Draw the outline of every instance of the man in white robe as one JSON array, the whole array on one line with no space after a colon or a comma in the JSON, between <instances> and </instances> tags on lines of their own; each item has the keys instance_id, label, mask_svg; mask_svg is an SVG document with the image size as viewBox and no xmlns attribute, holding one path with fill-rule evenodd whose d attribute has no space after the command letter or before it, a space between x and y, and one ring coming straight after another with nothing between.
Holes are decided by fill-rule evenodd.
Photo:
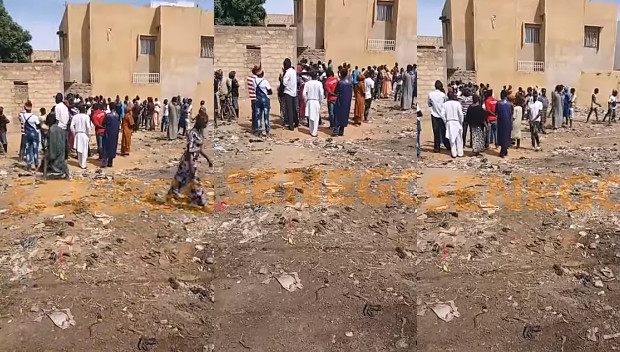
<instances>
[{"instance_id":1,"label":"man in white robe","mask_svg":"<svg viewBox=\"0 0 620 352\"><path fill-rule=\"evenodd\" d=\"M86 110L85 105L79 105L78 109L79 113L73 116L71 123L70 128L74 135L74 143L73 148L77 151L79 166L83 169L85 169L88 155L89 145L89 139L91 128L91 122L89 117L85 114Z\"/></svg>"},{"instance_id":2,"label":"man in white robe","mask_svg":"<svg viewBox=\"0 0 620 352\"><path fill-rule=\"evenodd\" d=\"M449 140L451 148L451 156L454 158L464 156L462 135L463 129L464 115L462 109L462 105L458 102L455 94L449 91L448 96L448 101L444 103L442 108L441 117L446 126L446 138Z\"/></svg>"},{"instance_id":3,"label":"man in white robe","mask_svg":"<svg viewBox=\"0 0 620 352\"><path fill-rule=\"evenodd\" d=\"M303 97L306 103L306 109L305 113L309 120L309 126L310 132L313 137L317 137L318 133L319 120L320 118L321 104L325 96L322 84L317 79L318 76L316 71L311 72L311 80L304 84Z\"/></svg>"}]
</instances>

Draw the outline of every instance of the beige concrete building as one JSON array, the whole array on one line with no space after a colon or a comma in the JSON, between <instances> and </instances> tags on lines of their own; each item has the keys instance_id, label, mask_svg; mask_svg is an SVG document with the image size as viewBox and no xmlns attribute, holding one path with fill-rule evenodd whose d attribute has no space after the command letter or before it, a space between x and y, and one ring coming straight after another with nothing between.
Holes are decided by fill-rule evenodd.
<instances>
[{"instance_id":1,"label":"beige concrete building","mask_svg":"<svg viewBox=\"0 0 620 352\"><path fill-rule=\"evenodd\" d=\"M113 97L119 95L166 98L178 95L192 98L196 101L205 100L212 113L213 105L214 16L212 12L208 12L196 7L172 6L163 5L138 7L131 4L91 2L87 4L67 4L59 30L61 58L64 64L64 80L66 84L90 84L93 94Z\"/></svg>"},{"instance_id":2,"label":"beige concrete building","mask_svg":"<svg viewBox=\"0 0 620 352\"><path fill-rule=\"evenodd\" d=\"M446 0L442 16L444 45L447 50L447 69L475 70L478 81L488 83L497 88L507 84L524 87L537 85L550 88L558 84L579 88L580 103L586 104L591 90L597 84L606 89L619 83L613 74L617 28L618 4L609 2L593 2L583 0Z\"/></svg>"},{"instance_id":3,"label":"beige concrete building","mask_svg":"<svg viewBox=\"0 0 620 352\"><path fill-rule=\"evenodd\" d=\"M352 1L328 0L294 0L294 9L295 23L298 30L297 44L300 49L320 49L325 51L325 58L329 59L338 64L346 62L361 66L386 64L391 66L397 61L401 66L415 63L417 58L416 52L417 28L417 0L356 0Z\"/></svg>"}]
</instances>

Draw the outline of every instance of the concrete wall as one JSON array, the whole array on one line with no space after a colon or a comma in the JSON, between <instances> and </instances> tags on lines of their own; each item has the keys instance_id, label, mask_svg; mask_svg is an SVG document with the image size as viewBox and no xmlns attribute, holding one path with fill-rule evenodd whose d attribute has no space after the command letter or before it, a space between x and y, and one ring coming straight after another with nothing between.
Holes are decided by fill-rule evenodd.
<instances>
[{"instance_id":1,"label":"concrete wall","mask_svg":"<svg viewBox=\"0 0 620 352\"><path fill-rule=\"evenodd\" d=\"M428 95L430 91L434 90L434 84L436 80L439 80L445 84L447 79L446 74L447 70L446 63L446 49L432 49L418 48L417 51L418 77L417 81L418 93L418 100L421 109L427 117L429 113L428 100Z\"/></svg>"},{"instance_id":2,"label":"concrete wall","mask_svg":"<svg viewBox=\"0 0 620 352\"><path fill-rule=\"evenodd\" d=\"M447 73L447 82L456 81L460 81L466 83L470 82L475 83L482 83L477 81L477 78L476 71L466 70L456 70L448 68Z\"/></svg>"},{"instance_id":3,"label":"concrete wall","mask_svg":"<svg viewBox=\"0 0 620 352\"><path fill-rule=\"evenodd\" d=\"M397 0L396 45L395 60L399 63L402 68L409 64L415 64L417 60L417 55L416 51L417 47L417 0ZM389 62L386 64L390 65L393 63Z\"/></svg>"},{"instance_id":4,"label":"concrete wall","mask_svg":"<svg viewBox=\"0 0 620 352\"><path fill-rule=\"evenodd\" d=\"M451 26L448 32L444 27L444 36L451 35L451 42L446 38L444 42L447 46L449 67L473 70L468 59L473 55L478 80L490 84L497 89L505 84L524 87L538 85L549 88L561 83L572 87L580 84L581 71L612 71L615 53L618 5L614 3L592 2L585 0L448 0L444 9L444 14L450 21ZM523 43L524 23L541 24L541 45L532 45ZM602 27L598 50L584 47L584 29L585 25ZM517 60L545 61L545 72L525 73L517 72ZM473 21L473 31L469 26ZM473 11L469 10L473 3Z\"/></svg>"},{"instance_id":5,"label":"concrete wall","mask_svg":"<svg viewBox=\"0 0 620 352\"><path fill-rule=\"evenodd\" d=\"M297 60L306 59L310 62L314 62L315 63L319 61L323 62L327 62L325 56L325 51L321 49L306 49L298 47L297 52Z\"/></svg>"},{"instance_id":6,"label":"concrete wall","mask_svg":"<svg viewBox=\"0 0 620 352\"><path fill-rule=\"evenodd\" d=\"M589 48L583 47L583 40L580 41L583 53L583 64L582 71L597 70L609 70L613 69L615 54L615 47L617 35L617 23L618 5L614 3L596 2L587 2L585 5L584 26L599 26L603 27L600 32L599 49ZM582 37L585 31L582 28Z\"/></svg>"},{"instance_id":7,"label":"concrete wall","mask_svg":"<svg viewBox=\"0 0 620 352\"><path fill-rule=\"evenodd\" d=\"M161 100L178 95L192 98L197 102L205 99L209 113L213 113L213 58L200 58L201 36L214 36L213 13L194 7L179 7L163 6L154 8L123 3L107 3L93 2L88 4L68 4L60 27L67 35L66 39L68 55L64 59L67 66L64 75L65 82L78 83L92 83L92 94L114 97L115 95L125 96L157 97ZM156 38L156 54L144 56L139 53L139 36L151 36ZM160 84L133 84L133 73L160 73ZM97 43L96 47L89 44Z\"/></svg>"},{"instance_id":8,"label":"concrete wall","mask_svg":"<svg viewBox=\"0 0 620 352\"><path fill-rule=\"evenodd\" d=\"M325 10L326 0L297 0L299 4L298 7L300 13L294 15L296 19L296 24L299 29L297 40L300 47L307 47L311 49L324 49L324 29L326 13Z\"/></svg>"},{"instance_id":9,"label":"concrete wall","mask_svg":"<svg viewBox=\"0 0 620 352\"><path fill-rule=\"evenodd\" d=\"M265 77L271 85L274 91L274 99L278 99L275 91L279 84L278 78L281 72L284 59L288 58L294 61L297 55L296 28L237 27L227 26L215 26L215 69L222 69L226 78L230 71L235 71L240 84L240 94L242 98L248 98L246 79L251 72L252 67L246 63L246 56L247 46L260 47L262 67L265 72Z\"/></svg>"},{"instance_id":10,"label":"concrete wall","mask_svg":"<svg viewBox=\"0 0 620 352\"><path fill-rule=\"evenodd\" d=\"M598 96L598 100L606 109L606 105L605 103L613 90L620 90L620 72L616 71L612 72L607 71L605 72L585 72L581 74L577 92L578 102L577 100L577 105L583 107L589 107L591 94L592 94L595 88L599 88L600 92Z\"/></svg>"},{"instance_id":11,"label":"concrete wall","mask_svg":"<svg viewBox=\"0 0 620 352\"><path fill-rule=\"evenodd\" d=\"M392 65L396 60L395 52L372 52L367 50L367 43L369 32L372 26L373 18L373 1L363 1L359 0L346 2L336 1L328 1L326 4L326 13L328 16L325 22L325 41L326 59L333 60L334 65L337 66L345 62L362 67L370 65Z\"/></svg>"},{"instance_id":12,"label":"concrete wall","mask_svg":"<svg viewBox=\"0 0 620 352\"><path fill-rule=\"evenodd\" d=\"M475 46L471 45L474 41L475 26L474 25L474 0L447 0L442 13L449 21L449 26L445 25L443 27L444 46L447 50L447 64L449 68L457 68L465 70L475 70L475 58L474 56Z\"/></svg>"},{"instance_id":13,"label":"concrete wall","mask_svg":"<svg viewBox=\"0 0 620 352\"><path fill-rule=\"evenodd\" d=\"M33 104L33 111L38 114L39 109L43 107L49 110L54 103L54 96L58 93L63 91L63 65L59 63L19 63L15 64L7 63L0 63L0 106L4 107L6 115L10 118L13 125L11 130L19 129L19 124L17 118L19 112L23 110L24 98L30 99ZM27 83L27 95L25 96L16 91L15 81ZM22 88L22 92L26 89Z\"/></svg>"},{"instance_id":14,"label":"concrete wall","mask_svg":"<svg viewBox=\"0 0 620 352\"><path fill-rule=\"evenodd\" d=\"M616 39L616 43L614 61L614 70L620 70L620 22L617 22L618 25L617 30Z\"/></svg>"},{"instance_id":15,"label":"concrete wall","mask_svg":"<svg viewBox=\"0 0 620 352\"><path fill-rule=\"evenodd\" d=\"M32 54L31 55L31 62L42 61L50 61L55 63L56 62L60 61L60 52L57 50L34 50Z\"/></svg>"},{"instance_id":16,"label":"concrete wall","mask_svg":"<svg viewBox=\"0 0 620 352\"><path fill-rule=\"evenodd\" d=\"M386 64L391 66L398 61L402 66L415 63L417 43L417 0L385 0L393 2L394 9L392 22L383 22L375 21L376 11L375 12L376 0L339 1L335 0L296 0L298 4L295 8L295 22L298 29L298 46L313 49L324 48L326 60L330 59L337 65L345 62L360 66L377 65ZM367 50L368 39L396 40L396 50L380 52Z\"/></svg>"}]
</instances>

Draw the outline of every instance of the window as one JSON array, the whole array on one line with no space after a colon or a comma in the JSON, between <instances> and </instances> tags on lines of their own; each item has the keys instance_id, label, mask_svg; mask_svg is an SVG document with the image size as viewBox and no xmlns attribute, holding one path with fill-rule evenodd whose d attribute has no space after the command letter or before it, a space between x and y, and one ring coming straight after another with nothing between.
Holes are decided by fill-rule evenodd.
<instances>
[{"instance_id":1,"label":"window","mask_svg":"<svg viewBox=\"0 0 620 352\"><path fill-rule=\"evenodd\" d=\"M524 39L524 43L527 44L540 44L540 36L541 26L539 25L529 24L525 24Z\"/></svg>"},{"instance_id":2,"label":"window","mask_svg":"<svg viewBox=\"0 0 620 352\"><path fill-rule=\"evenodd\" d=\"M156 38L151 36L140 36L139 39L139 49L140 55L155 55L156 53Z\"/></svg>"},{"instance_id":3,"label":"window","mask_svg":"<svg viewBox=\"0 0 620 352\"><path fill-rule=\"evenodd\" d=\"M585 26L584 43L584 47L598 49L599 47L599 43L601 27Z\"/></svg>"},{"instance_id":4,"label":"window","mask_svg":"<svg viewBox=\"0 0 620 352\"><path fill-rule=\"evenodd\" d=\"M200 57L203 58L214 58L214 37L205 36L201 36L201 48Z\"/></svg>"},{"instance_id":5,"label":"window","mask_svg":"<svg viewBox=\"0 0 620 352\"><path fill-rule=\"evenodd\" d=\"M246 45L245 60L246 67L252 67L256 65L261 65L262 55L260 46L250 45Z\"/></svg>"},{"instance_id":6,"label":"window","mask_svg":"<svg viewBox=\"0 0 620 352\"><path fill-rule=\"evenodd\" d=\"M391 22L392 21L393 13L393 4L391 3L383 3L379 2L377 5L377 21Z\"/></svg>"}]
</instances>

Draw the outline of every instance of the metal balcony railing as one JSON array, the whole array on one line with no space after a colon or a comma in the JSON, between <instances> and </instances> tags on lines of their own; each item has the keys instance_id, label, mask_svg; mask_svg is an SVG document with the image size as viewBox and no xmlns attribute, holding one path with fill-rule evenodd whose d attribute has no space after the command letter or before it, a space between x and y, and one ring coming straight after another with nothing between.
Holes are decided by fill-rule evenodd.
<instances>
[{"instance_id":1,"label":"metal balcony railing","mask_svg":"<svg viewBox=\"0 0 620 352\"><path fill-rule=\"evenodd\" d=\"M159 84L160 82L160 74L158 73L133 73L133 83L136 84Z\"/></svg>"},{"instance_id":2,"label":"metal balcony railing","mask_svg":"<svg viewBox=\"0 0 620 352\"><path fill-rule=\"evenodd\" d=\"M517 68L518 72L544 72L545 70L545 62L543 61L518 61L518 66Z\"/></svg>"},{"instance_id":3,"label":"metal balcony railing","mask_svg":"<svg viewBox=\"0 0 620 352\"><path fill-rule=\"evenodd\" d=\"M371 51L395 51L395 45L396 41L395 40L373 39L368 39L368 50Z\"/></svg>"}]
</instances>

